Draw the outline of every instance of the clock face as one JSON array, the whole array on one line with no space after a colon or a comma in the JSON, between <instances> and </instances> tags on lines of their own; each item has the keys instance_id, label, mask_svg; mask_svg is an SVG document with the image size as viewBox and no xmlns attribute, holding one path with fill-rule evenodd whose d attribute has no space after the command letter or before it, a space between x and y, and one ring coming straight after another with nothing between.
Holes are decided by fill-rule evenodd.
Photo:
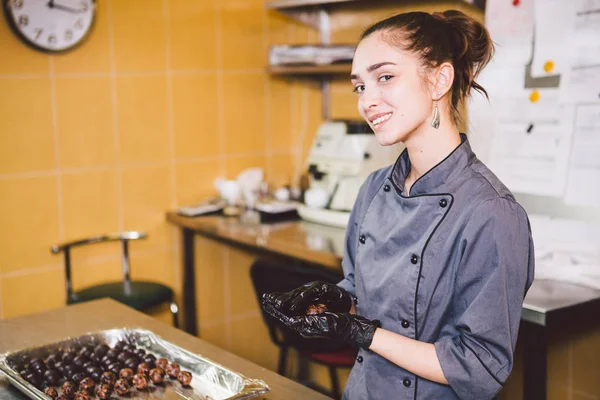
<instances>
[{"instance_id":1,"label":"clock face","mask_svg":"<svg viewBox=\"0 0 600 400\"><path fill-rule=\"evenodd\" d=\"M62 52L77 46L87 35L92 27L95 15L95 0L4 0L4 13L10 25L20 38L33 47L40 50L52 52Z\"/></svg>"}]
</instances>

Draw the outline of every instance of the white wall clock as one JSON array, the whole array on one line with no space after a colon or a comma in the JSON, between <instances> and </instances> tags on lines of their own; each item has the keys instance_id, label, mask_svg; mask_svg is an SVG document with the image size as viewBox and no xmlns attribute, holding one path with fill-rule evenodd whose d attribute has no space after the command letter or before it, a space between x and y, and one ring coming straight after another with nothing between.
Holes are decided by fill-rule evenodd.
<instances>
[{"instance_id":1,"label":"white wall clock","mask_svg":"<svg viewBox=\"0 0 600 400\"><path fill-rule=\"evenodd\" d=\"M94 22L96 11L96 0L2 0L5 16L9 24L18 37L28 45L38 50L55 53L68 51L79 45L86 39L90 32Z\"/></svg>"}]
</instances>

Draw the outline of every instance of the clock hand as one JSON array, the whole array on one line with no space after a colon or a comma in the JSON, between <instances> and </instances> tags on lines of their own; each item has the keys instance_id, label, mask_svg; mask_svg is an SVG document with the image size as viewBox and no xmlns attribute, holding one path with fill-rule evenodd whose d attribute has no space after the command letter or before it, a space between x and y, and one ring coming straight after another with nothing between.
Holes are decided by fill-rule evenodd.
<instances>
[{"instance_id":1,"label":"clock hand","mask_svg":"<svg viewBox=\"0 0 600 400\"><path fill-rule=\"evenodd\" d=\"M54 0L49 0L51 1L47 4L50 8L54 8L65 11L77 14L78 13L80 13L80 11L74 8L58 4L54 4Z\"/></svg>"}]
</instances>

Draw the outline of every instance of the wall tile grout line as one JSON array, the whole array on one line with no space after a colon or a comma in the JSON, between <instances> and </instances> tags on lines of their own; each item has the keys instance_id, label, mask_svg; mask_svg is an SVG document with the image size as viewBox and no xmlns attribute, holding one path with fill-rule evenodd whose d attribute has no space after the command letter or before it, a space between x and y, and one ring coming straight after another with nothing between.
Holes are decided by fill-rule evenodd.
<instances>
[{"instance_id":1,"label":"wall tile grout line","mask_svg":"<svg viewBox=\"0 0 600 400\"><path fill-rule=\"evenodd\" d=\"M106 1L107 7L108 32L109 52L109 65L111 84L112 107L113 117L113 133L116 164L117 194L117 208L118 230L124 230L123 199L123 193L122 182L120 144L118 121L118 102L117 81L116 64L114 30L112 18L112 0Z\"/></svg>"},{"instance_id":2,"label":"wall tile grout line","mask_svg":"<svg viewBox=\"0 0 600 400\"><path fill-rule=\"evenodd\" d=\"M215 46L217 88L217 115L219 138L220 164L220 175L227 179L226 147L225 136L224 94L223 92L224 86L223 73L222 34L222 17L221 10L216 0L213 3L215 18Z\"/></svg>"},{"instance_id":3,"label":"wall tile grout line","mask_svg":"<svg viewBox=\"0 0 600 400\"><path fill-rule=\"evenodd\" d=\"M56 73L53 75L57 78L83 78L98 77L127 76L135 77L148 76L161 76L166 74L166 71L110 71L108 72L76 72ZM266 72L263 68L220 68L216 69L190 69L180 70L174 69L169 71L171 75L209 75L218 73L231 74L262 74ZM49 74L0 74L0 79L30 79L49 78Z\"/></svg>"},{"instance_id":4,"label":"wall tile grout line","mask_svg":"<svg viewBox=\"0 0 600 400\"><path fill-rule=\"evenodd\" d=\"M113 171L117 171L117 164L112 165L101 165L85 167L65 168L26 172L21 172L0 174L0 180L22 179L44 177L69 174L75 174L92 172ZM256 152L244 152L224 154L225 155L218 154L195 157L191 157L175 158L173 162L179 164L213 161L223 158L235 158L257 156L265 155L263 151ZM138 162L122 163L119 168L123 170L138 168L150 168L160 166L168 166L172 161L153 161L145 162ZM287 154L294 151L294 149L272 149L271 154Z\"/></svg>"},{"instance_id":5,"label":"wall tile grout line","mask_svg":"<svg viewBox=\"0 0 600 400\"><path fill-rule=\"evenodd\" d=\"M4 319L3 318L3 310L2 293L2 280L0 277L0 320Z\"/></svg>"},{"instance_id":6,"label":"wall tile grout line","mask_svg":"<svg viewBox=\"0 0 600 400\"><path fill-rule=\"evenodd\" d=\"M16 270L14 271L10 271L0 274L0 278L3 279L24 276L41 273L57 270L62 272L64 267L63 264L48 264L46 265L38 266L30 268Z\"/></svg>"},{"instance_id":7,"label":"wall tile grout line","mask_svg":"<svg viewBox=\"0 0 600 400\"><path fill-rule=\"evenodd\" d=\"M264 95L265 117L265 146L266 168L264 180L273 179L273 172L274 170L272 153L273 133L271 117L272 113L271 106L271 84L269 76L264 72L263 77L265 96ZM269 41L269 32L267 22L267 11L265 7L262 7L261 17L262 19L262 48L265 54L267 50Z\"/></svg>"},{"instance_id":8,"label":"wall tile grout line","mask_svg":"<svg viewBox=\"0 0 600 400\"><path fill-rule=\"evenodd\" d=\"M57 213L59 229L57 241L61 241L64 240L65 231L64 222L64 213L62 201L62 178L60 170L59 138L58 135L58 106L56 94L56 81L54 67L54 60L53 56L48 56L49 66L50 85L51 107L54 151L56 174L57 202Z\"/></svg>"},{"instance_id":9,"label":"wall tile grout line","mask_svg":"<svg viewBox=\"0 0 600 400\"><path fill-rule=\"evenodd\" d=\"M224 301L224 313L226 319L230 320L231 316L231 287L229 279L230 279L230 249L225 248L222 255L224 272L223 270ZM227 349L230 350L232 345L232 333L231 324L226 324L225 331L226 337L226 341Z\"/></svg>"},{"instance_id":10,"label":"wall tile grout line","mask_svg":"<svg viewBox=\"0 0 600 400\"><path fill-rule=\"evenodd\" d=\"M63 266L62 262L57 264L53 263L49 264L0 273L0 278L8 278L28 275L54 270L52 269L59 268L62 272ZM84 260L77 263L78 266L92 266L104 262L114 260L118 262L121 258L120 254L115 253L114 255L107 255L91 257L88 257ZM133 259L137 256L162 254L172 252L173 250L172 246L162 246L144 250L132 250L130 253L131 258Z\"/></svg>"},{"instance_id":11,"label":"wall tile grout line","mask_svg":"<svg viewBox=\"0 0 600 400\"><path fill-rule=\"evenodd\" d=\"M167 126L169 137L169 151L170 157L169 164L171 197L170 195L170 208L175 208L178 204L175 156L175 133L173 89L171 62L170 23L169 0L163 0L162 4L163 8L163 17L165 21L165 26L164 30L165 36L166 77ZM182 288L183 282L182 283L181 269L178 264L179 256L179 246L174 246L172 257L172 267L174 270L175 288ZM174 232L173 227L170 232Z\"/></svg>"}]
</instances>

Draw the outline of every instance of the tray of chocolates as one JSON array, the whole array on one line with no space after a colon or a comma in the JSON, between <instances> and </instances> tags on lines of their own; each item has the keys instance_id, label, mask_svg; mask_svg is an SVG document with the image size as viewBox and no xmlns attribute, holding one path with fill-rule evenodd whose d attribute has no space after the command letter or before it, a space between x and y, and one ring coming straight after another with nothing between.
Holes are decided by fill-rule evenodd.
<instances>
[{"instance_id":1,"label":"tray of chocolates","mask_svg":"<svg viewBox=\"0 0 600 400\"><path fill-rule=\"evenodd\" d=\"M248 378L197 354L192 353L161 338L150 331L138 329L111 329L62 340L57 342L0 354L0 370L5 372L10 382L29 397L35 400L117 400L123 398L133 399L198 400L233 400L250 399L269 392L269 387L264 381Z\"/></svg>"}]
</instances>

